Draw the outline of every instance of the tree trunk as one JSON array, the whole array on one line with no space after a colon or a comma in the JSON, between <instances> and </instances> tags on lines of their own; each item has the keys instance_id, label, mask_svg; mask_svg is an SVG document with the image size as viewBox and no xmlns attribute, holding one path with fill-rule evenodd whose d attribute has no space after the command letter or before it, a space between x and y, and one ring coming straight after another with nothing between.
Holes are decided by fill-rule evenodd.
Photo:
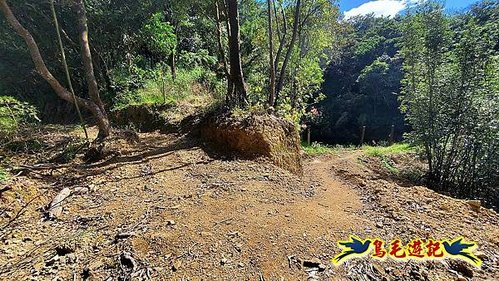
<instances>
[{"instance_id":1,"label":"tree trunk","mask_svg":"<svg viewBox=\"0 0 499 281\"><path fill-rule=\"evenodd\" d=\"M0 0L0 10L4 15L8 23L13 29L25 42L28 48L36 70L40 75L52 88L57 95L62 99L70 103L74 103L73 97L70 91L69 91L64 87L60 83L47 68L36 42L28 30L25 29L17 19L13 13L5 0ZM102 112L101 108L94 102L80 97L74 97L78 105L90 111L97 120L99 128L99 135L103 137L109 135L109 123L106 114Z\"/></svg>"},{"instance_id":2,"label":"tree trunk","mask_svg":"<svg viewBox=\"0 0 499 281\"><path fill-rule=\"evenodd\" d=\"M230 73L229 75L228 64L226 54L223 46L222 39L222 35L221 16L219 4L217 0L215 2L216 15L215 13L216 18L217 36L217 41L219 52L219 60L222 64L225 75L226 75L227 79L229 79Z\"/></svg>"},{"instance_id":3,"label":"tree trunk","mask_svg":"<svg viewBox=\"0 0 499 281\"><path fill-rule=\"evenodd\" d=\"M247 103L247 91L242 68L240 44L240 27L239 23L238 0L227 0L228 8L228 14L230 27L229 42L230 80L228 92L229 102L229 106L234 107L239 106L244 107Z\"/></svg>"},{"instance_id":4,"label":"tree trunk","mask_svg":"<svg viewBox=\"0 0 499 281\"><path fill-rule=\"evenodd\" d=\"M97 118L102 118L105 120L97 120L99 127L99 138L104 138L110 135L110 126L104 105L100 97L98 85L95 77L90 46L89 44L88 27L85 6L82 0L75 0L75 7L77 12L80 35L79 39L80 39L81 50L83 63L88 86L89 96L92 101L98 106L101 112Z\"/></svg>"},{"instance_id":5,"label":"tree trunk","mask_svg":"<svg viewBox=\"0 0 499 281\"><path fill-rule=\"evenodd\" d=\"M293 27L292 37L286 53L284 61L282 66L281 69L277 86L276 91L276 96L275 105L277 106L279 95L282 90L284 83L285 75L288 64L297 38L299 23L300 16L301 0L297 0L295 11Z\"/></svg>"},{"instance_id":6,"label":"tree trunk","mask_svg":"<svg viewBox=\"0 0 499 281\"><path fill-rule=\"evenodd\" d=\"M287 23L286 15L284 10L281 6L280 12L281 10L283 24L282 25L282 32L279 28L279 21L277 9L275 1L273 3L276 22L277 31L278 31L279 44L276 55L275 54L274 67L274 73L277 73L278 71L279 60L280 58L285 45L285 41L286 39L288 26Z\"/></svg>"},{"instance_id":7,"label":"tree trunk","mask_svg":"<svg viewBox=\"0 0 499 281\"><path fill-rule=\"evenodd\" d=\"M96 66L97 73L99 73L101 78L103 79L105 83L105 87L108 93L112 93L115 94L115 90L113 89L113 85L111 79L109 75L110 73L107 62L105 60L95 47L92 47L93 51L93 53L97 56L93 56L94 65Z\"/></svg>"},{"instance_id":8,"label":"tree trunk","mask_svg":"<svg viewBox=\"0 0 499 281\"><path fill-rule=\"evenodd\" d=\"M269 93L268 104L270 107L274 105L275 101L275 84L276 80L275 73L274 59L273 50L274 49L273 42L273 38L272 17L273 17L272 12L272 0L267 0L268 12L268 29L269 51L269 80L270 78L269 87Z\"/></svg>"}]
</instances>

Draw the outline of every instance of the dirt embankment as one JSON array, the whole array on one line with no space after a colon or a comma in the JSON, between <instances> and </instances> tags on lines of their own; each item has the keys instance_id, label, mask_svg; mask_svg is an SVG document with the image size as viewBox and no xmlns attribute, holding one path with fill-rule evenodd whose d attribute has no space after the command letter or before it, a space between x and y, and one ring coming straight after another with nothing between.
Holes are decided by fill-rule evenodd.
<instances>
[{"instance_id":1,"label":"dirt embankment","mask_svg":"<svg viewBox=\"0 0 499 281\"><path fill-rule=\"evenodd\" d=\"M235 152L239 156L249 159L254 159L260 157L266 157L274 164L295 174L299 175L303 175L300 140L298 132L295 126L290 122L278 118L272 115L258 115L254 114L244 117L237 117L226 114L223 115L209 116L200 124L200 129L201 137L214 143L218 146L219 150Z\"/></svg>"},{"instance_id":2,"label":"dirt embankment","mask_svg":"<svg viewBox=\"0 0 499 281\"><path fill-rule=\"evenodd\" d=\"M164 132L171 132L177 130L177 124L161 114L161 112L168 110L168 106L154 106L142 105L134 106L133 105L122 109L111 112L112 122L118 126L132 128L141 132L150 132L158 130Z\"/></svg>"}]
</instances>

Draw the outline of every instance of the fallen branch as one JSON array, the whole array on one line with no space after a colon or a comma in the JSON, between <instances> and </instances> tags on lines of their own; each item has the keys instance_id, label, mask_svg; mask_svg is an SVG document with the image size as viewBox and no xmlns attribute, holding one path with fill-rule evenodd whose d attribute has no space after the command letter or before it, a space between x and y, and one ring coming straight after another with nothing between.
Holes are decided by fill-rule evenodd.
<instances>
[{"instance_id":1,"label":"fallen branch","mask_svg":"<svg viewBox=\"0 0 499 281\"><path fill-rule=\"evenodd\" d=\"M1 189L0 190L0 196L5 192L13 189L11 188L13 187L7 186Z\"/></svg>"},{"instance_id":2,"label":"fallen branch","mask_svg":"<svg viewBox=\"0 0 499 281\"><path fill-rule=\"evenodd\" d=\"M215 226L220 224L225 223L229 221L233 220L232 216L231 218L229 218L216 222L215 221Z\"/></svg>"}]
</instances>

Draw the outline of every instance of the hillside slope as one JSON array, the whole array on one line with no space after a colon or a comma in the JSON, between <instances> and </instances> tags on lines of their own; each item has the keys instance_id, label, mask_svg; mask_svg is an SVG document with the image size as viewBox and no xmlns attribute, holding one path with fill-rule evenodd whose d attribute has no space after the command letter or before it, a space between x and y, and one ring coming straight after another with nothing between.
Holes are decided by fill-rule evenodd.
<instances>
[{"instance_id":1,"label":"hillside slope","mask_svg":"<svg viewBox=\"0 0 499 281\"><path fill-rule=\"evenodd\" d=\"M358 151L347 151L336 154L306 159L304 165L304 177L300 178L265 162L227 159L211 151L198 141L172 134L140 133L141 142L136 144L119 143L120 152L105 161L88 165L81 163L57 166L50 169L24 169L22 174L11 179L6 185L13 188L1 193L0 226L0 280L300 280L459 280L499 280L499 216L495 212L484 209L475 212L466 202L446 197L421 186L403 186L384 176L367 161L359 161L363 154ZM416 238L450 239L461 235L478 242L484 263L479 271L460 261L396 262L375 262L367 258L350 260L337 268L328 261L339 252L337 241L347 239L352 233L362 237L380 237L388 241L396 237L406 241ZM55 220L45 220L42 209L65 187L71 188L71 195L62 202L64 212ZM53 142L63 139L67 132L54 133ZM306 260L318 267L302 266ZM27 156L13 156L14 163Z\"/></svg>"}]
</instances>

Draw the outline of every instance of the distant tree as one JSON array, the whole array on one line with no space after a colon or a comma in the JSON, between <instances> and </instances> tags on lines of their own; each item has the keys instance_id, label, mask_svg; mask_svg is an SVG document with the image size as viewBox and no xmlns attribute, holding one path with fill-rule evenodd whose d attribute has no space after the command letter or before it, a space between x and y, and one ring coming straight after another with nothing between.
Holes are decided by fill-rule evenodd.
<instances>
[{"instance_id":1,"label":"distant tree","mask_svg":"<svg viewBox=\"0 0 499 281\"><path fill-rule=\"evenodd\" d=\"M272 106L277 114L298 123L309 105L315 103L320 96L320 86L323 81L323 71L329 61L332 48L332 38L338 25L338 8L330 0L296 1L268 1L246 0L241 2L242 53L243 67L250 89L249 99L251 104L257 106Z\"/></svg>"},{"instance_id":2,"label":"distant tree","mask_svg":"<svg viewBox=\"0 0 499 281\"><path fill-rule=\"evenodd\" d=\"M487 23L478 24L475 17L466 16L455 27L455 33L450 29L450 19L444 15L441 7L431 3L421 7L416 14L409 16L404 23L401 53L404 59L403 101L402 106L408 121L414 129L409 135L409 139L422 146L429 167L428 178L431 185L440 190L453 193L460 196L498 198L492 194L497 194L499 161L499 128L498 124L499 108L499 98L497 94L499 82L497 74L498 54L494 47L499 38L496 30L490 29Z\"/></svg>"},{"instance_id":3,"label":"distant tree","mask_svg":"<svg viewBox=\"0 0 499 281\"><path fill-rule=\"evenodd\" d=\"M175 65L171 63L175 56L175 49L177 45L177 38L174 32L174 27L169 23L164 21L162 13L158 12L158 13L153 14L146 24L144 28L145 41L148 48L155 57L156 61L159 62L161 71L160 75L161 85L161 90L165 104L167 102L166 95L165 82L166 70L165 72L166 64L162 62L167 58L169 58L171 71L173 81L175 78Z\"/></svg>"},{"instance_id":4,"label":"distant tree","mask_svg":"<svg viewBox=\"0 0 499 281\"><path fill-rule=\"evenodd\" d=\"M399 108L400 82L402 78L401 60L397 53L398 49L396 42L400 40L399 19L380 18L370 15L356 17L340 23L333 35L334 41L330 53L331 59L324 74L324 82L321 88L327 98L318 105L323 114L312 133L314 138L321 141L333 143L358 143L361 136L361 127L366 126L365 139L369 142L378 142L388 140L391 126L395 125L395 138L401 141L403 132L408 129L405 124L404 117Z\"/></svg>"}]
</instances>

